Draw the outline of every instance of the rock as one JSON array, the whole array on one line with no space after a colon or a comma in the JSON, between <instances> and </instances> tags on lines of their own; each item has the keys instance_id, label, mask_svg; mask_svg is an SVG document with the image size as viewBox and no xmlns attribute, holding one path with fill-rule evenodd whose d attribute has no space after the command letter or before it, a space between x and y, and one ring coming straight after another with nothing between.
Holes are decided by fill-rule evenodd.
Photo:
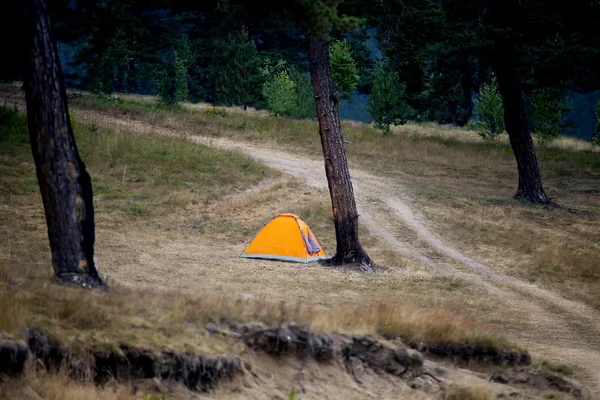
<instances>
[{"instance_id":1,"label":"rock","mask_svg":"<svg viewBox=\"0 0 600 400\"><path fill-rule=\"evenodd\" d=\"M56 371L62 367L66 367L72 377L77 378L85 377L92 378L96 384L102 385L112 379L119 381L133 381L148 382L155 378L172 380L181 383L191 390L204 392L213 388L223 379L227 379L238 373L243 373L243 361L235 356L224 357L201 355L187 352L183 353L166 351L159 353L124 345L105 351L92 352L90 359L75 357L67 347L61 345L55 340L40 331L30 329L27 333L27 343L32 354L50 371Z\"/></svg>"},{"instance_id":2,"label":"rock","mask_svg":"<svg viewBox=\"0 0 600 400\"><path fill-rule=\"evenodd\" d=\"M426 393L430 394L434 393L441 392L442 388L439 382L438 382L429 375L419 375L412 378L407 381L407 383L410 387L414 389L423 391Z\"/></svg>"},{"instance_id":3,"label":"rock","mask_svg":"<svg viewBox=\"0 0 600 400\"><path fill-rule=\"evenodd\" d=\"M0 343L0 374L15 375L22 373L29 354L27 346L12 340L2 340Z\"/></svg>"},{"instance_id":4,"label":"rock","mask_svg":"<svg viewBox=\"0 0 600 400\"><path fill-rule=\"evenodd\" d=\"M300 356L313 358L319 361L325 361L333 358L334 352L333 339L327 335L311 333L308 329L293 324L286 327L260 329L247 332L244 336L244 341L250 347L260 349L271 355L277 356L285 354L294 353Z\"/></svg>"},{"instance_id":5,"label":"rock","mask_svg":"<svg viewBox=\"0 0 600 400\"><path fill-rule=\"evenodd\" d=\"M582 396L582 387L580 383L555 374L545 372L532 368L517 369L495 372L490 378L491 381L504 384L528 386L541 390L546 390L551 389L570 394L576 397Z\"/></svg>"},{"instance_id":6,"label":"rock","mask_svg":"<svg viewBox=\"0 0 600 400\"><path fill-rule=\"evenodd\" d=\"M356 358L360 360L377 373L387 372L393 375L400 376L406 373L410 370L416 370L421 368L423 364L423 358L419 353L401 348L396 348L390 347L370 337L364 336L360 337L351 337L347 343L342 346L341 354L347 366L352 359Z\"/></svg>"},{"instance_id":7,"label":"rock","mask_svg":"<svg viewBox=\"0 0 600 400\"><path fill-rule=\"evenodd\" d=\"M411 348L415 349L424 354L428 354L439 357L456 359L468 362L473 361L486 364L509 366L529 365L531 362L531 357L527 351L511 350L501 350L493 348L488 348L470 345L440 345L411 342L407 343Z\"/></svg>"}]
</instances>

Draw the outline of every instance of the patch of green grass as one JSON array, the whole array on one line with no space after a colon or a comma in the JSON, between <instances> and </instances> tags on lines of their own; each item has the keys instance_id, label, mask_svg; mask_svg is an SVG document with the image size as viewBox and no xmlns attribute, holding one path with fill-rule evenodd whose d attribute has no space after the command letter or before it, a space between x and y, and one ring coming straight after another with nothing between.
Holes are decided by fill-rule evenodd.
<instances>
[{"instance_id":1,"label":"patch of green grass","mask_svg":"<svg viewBox=\"0 0 600 400\"><path fill-rule=\"evenodd\" d=\"M141 217L146 216L150 214L150 208L147 206L141 204L133 203L128 203L122 206L122 210L127 214L132 216Z\"/></svg>"},{"instance_id":2,"label":"patch of green grass","mask_svg":"<svg viewBox=\"0 0 600 400\"><path fill-rule=\"evenodd\" d=\"M547 373L563 375L564 376L573 376L573 371L571 367L567 365L563 364L557 364L546 361L543 361L536 366L540 371Z\"/></svg>"},{"instance_id":3,"label":"patch of green grass","mask_svg":"<svg viewBox=\"0 0 600 400\"><path fill-rule=\"evenodd\" d=\"M246 188L256 183L270 172L265 167L248 159L244 156L195 144L181 139L123 133L116 133L100 128L94 133L88 131L81 134L78 143L82 156L91 172L94 188L100 199L107 202L108 209L121 211L130 216L143 217L168 212L172 206L184 206L192 200L202 203L217 201L231 191ZM116 208L114 203L121 204Z\"/></svg>"},{"instance_id":4,"label":"patch of green grass","mask_svg":"<svg viewBox=\"0 0 600 400\"><path fill-rule=\"evenodd\" d=\"M144 115L151 113L166 115L179 114L185 114L190 112L180 105L171 105L158 101L138 101L117 96L95 95L85 94L73 100L72 103L77 105L78 107L97 110L124 110L134 114Z\"/></svg>"},{"instance_id":5,"label":"patch of green grass","mask_svg":"<svg viewBox=\"0 0 600 400\"><path fill-rule=\"evenodd\" d=\"M20 112L17 108L12 108L4 106L0 106L0 148L2 148L2 153L12 157L24 155L24 146L28 145L29 141L27 129L27 120L25 115Z\"/></svg>"},{"instance_id":6,"label":"patch of green grass","mask_svg":"<svg viewBox=\"0 0 600 400\"><path fill-rule=\"evenodd\" d=\"M262 165L254 162L245 156L192 143L182 139L111 131L94 124L81 124L73 120L74 133L80 153L92 178L97 212L118 212L134 217L160 216L176 207L186 206L188 202L207 203L218 201L229 192L244 189L253 185L273 172ZM0 194L3 200L10 201L14 196L31 195L37 191L37 181L28 140L26 117L17 110L0 106ZM157 103L138 103L125 100L119 102L95 96L85 96L95 105L102 104L106 107L133 106L145 112L153 108L162 112L187 112Z\"/></svg>"}]
</instances>

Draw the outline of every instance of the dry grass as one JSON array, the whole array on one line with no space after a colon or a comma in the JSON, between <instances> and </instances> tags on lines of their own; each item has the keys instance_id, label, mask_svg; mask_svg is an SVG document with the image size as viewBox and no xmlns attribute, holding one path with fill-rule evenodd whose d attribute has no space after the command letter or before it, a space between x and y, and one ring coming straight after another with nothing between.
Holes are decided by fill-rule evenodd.
<instances>
[{"instance_id":1,"label":"dry grass","mask_svg":"<svg viewBox=\"0 0 600 400\"><path fill-rule=\"evenodd\" d=\"M438 234L463 251L486 261L502 271L556 290L570 298L584 301L595 307L600 307L600 232L596 228L598 218L571 214L563 210L551 210L530 206L511 200L517 181L514 158L505 136L495 143L482 141L473 131L432 124L408 125L394 128L394 135L383 139L380 133L363 124L344 121L344 136L353 143L346 147L350 162L374 173L395 178L407 188L417 208L423 211ZM177 111L159 109L150 101L143 103L130 99L118 106L100 106L113 113L125 108L136 118L149 119L166 127L207 136L228 137L304 153L319 158L320 145L315 122L290 120L285 118L267 118L261 113L228 110L223 114L205 112L208 108L203 105ZM565 137L537 150L546 190L557 202L574 209L600 213L600 200L596 183L600 175L600 150L589 143ZM98 102L89 98L81 103L88 107L98 107Z\"/></svg>"},{"instance_id":2,"label":"dry grass","mask_svg":"<svg viewBox=\"0 0 600 400\"><path fill-rule=\"evenodd\" d=\"M482 387L464 387L450 386L446 391L445 400L488 400L492 398L490 391L486 388Z\"/></svg>"},{"instance_id":3,"label":"dry grass","mask_svg":"<svg viewBox=\"0 0 600 400\"><path fill-rule=\"evenodd\" d=\"M460 285L454 287L427 275L403 275L404 271L415 267L364 232L363 239L376 258L392 269L390 273L371 278L352 273L345 274L318 266L303 267L282 263L250 263L237 257L244 245L261 226L280 211L296 212L307 219L329 252L335 247L327 194L322 191L305 188L294 180L281 177L239 156L190 144L182 140L113 132L90 126L77 126L78 140L95 183L98 220L98 254L101 273L110 275L129 285L139 278L135 275L143 271L143 282L165 284L178 290L163 290L157 297L156 288L126 288L115 282L110 294L93 293L54 286L46 282L50 271L42 210L35 190L17 190L1 204L5 213L0 221L1 247L11 254L13 286L1 288L0 330L16 333L21 325L40 326L83 351L96 346L113 346L121 343L157 349L166 347L212 354L235 350L233 344L200 336L201 324L226 316L243 320L277 324L292 320L308 325L317 331L382 335L420 342L447 344L470 344L510 348L515 347L502 336L481 327L453 311L451 305L465 305L464 299L455 297ZM9 171L27 162L27 144L22 144L13 155L3 155L3 166ZM0 179L12 188L26 187L34 171L29 167L23 174L5 174ZM183 259L193 247L199 252L192 270ZM129 213L122 208L130 203L145 206L149 212ZM172 259L164 247L170 244L189 246L185 251L176 250ZM430 310L424 311L412 304L420 298ZM178 263L183 265L181 282L177 279ZM207 259L204 248L209 248L216 258ZM400 297L394 294L401 287L407 288ZM240 293L252 293L248 298L237 297ZM257 191L248 188L260 181ZM180 201L172 201L172 196L180 196ZM416 295L412 302L405 300Z\"/></svg>"},{"instance_id":4,"label":"dry grass","mask_svg":"<svg viewBox=\"0 0 600 400\"><path fill-rule=\"evenodd\" d=\"M293 321L321 332L363 334L403 339L419 343L454 346L468 345L501 350L511 350L517 347L501 334L476 325L471 319L445 309L420 309L407 303L401 304L391 301L354 307L316 308L301 302L277 302L264 298L246 299L223 295L183 295L175 291L161 291L159 296L152 290L131 289L115 286L110 294L93 293L51 285L25 284L20 287L14 305L18 305L17 311L24 311L21 323L42 328L81 351L97 348L111 347L121 344L150 349L166 349L211 354L236 351L235 343L208 339L201 335L203 324L225 317L249 322L260 321L270 325L277 325ZM0 330L4 331L8 327L1 325ZM4 324L4 316L0 321Z\"/></svg>"},{"instance_id":5,"label":"dry grass","mask_svg":"<svg viewBox=\"0 0 600 400\"><path fill-rule=\"evenodd\" d=\"M42 399L47 400L138 400L162 399L160 397L151 397L143 392L133 393L129 387L121 385L116 385L103 388L99 388L90 383L84 382L73 382L65 373L50 374L40 371L36 371L29 369L23 378L16 380L10 380L0 383L0 398L7 399L34 400Z\"/></svg>"}]
</instances>

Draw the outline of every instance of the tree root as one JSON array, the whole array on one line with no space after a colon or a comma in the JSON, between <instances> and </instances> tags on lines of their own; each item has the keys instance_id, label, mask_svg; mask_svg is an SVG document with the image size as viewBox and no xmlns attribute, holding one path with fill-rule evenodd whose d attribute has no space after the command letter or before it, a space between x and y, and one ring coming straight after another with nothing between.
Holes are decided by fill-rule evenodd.
<instances>
[{"instance_id":1,"label":"tree root","mask_svg":"<svg viewBox=\"0 0 600 400\"><path fill-rule=\"evenodd\" d=\"M63 284L68 284L88 289L98 289L106 291L109 289L108 285L98 276L93 276L89 274L83 273L68 273L64 272L59 274L55 275L56 282Z\"/></svg>"}]
</instances>

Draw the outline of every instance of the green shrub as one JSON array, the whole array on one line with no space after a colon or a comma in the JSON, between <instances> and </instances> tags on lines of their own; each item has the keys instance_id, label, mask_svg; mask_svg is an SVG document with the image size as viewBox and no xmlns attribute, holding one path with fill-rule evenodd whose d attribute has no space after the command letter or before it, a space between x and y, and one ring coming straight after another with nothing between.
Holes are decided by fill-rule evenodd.
<instances>
[{"instance_id":1,"label":"green shrub","mask_svg":"<svg viewBox=\"0 0 600 400\"><path fill-rule=\"evenodd\" d=\"M21 113L16 106L12 108L4 106L0 106L0 146L7 151L8 154L13 155L16 150L29 142L27 127L27 120L25 114Z\"/></svg>"},{"instance_id":2,"label":"green shrub","mask_svg":"<svg viewBox=\"0 0 600 400\"><path fill-rule=\"evenodd\" d=\"M472 124L482 138L493 140L500 134L504 133L504 109L501 95L498 90L496 79L494 77L489 84L484 84L479 94L479 99L475 100L474 110L479 119L472 122Z\"/></svg>"},{"instance_id":3,"label":"green shrub","mask_svg":"<svg viewBox=\"0 0 600 400\"><path fill-rule=\"evenodd\" d=\"M274 115L291 115L297 106L296 98L295 83L287 70L280 70L273 73L271 77L263 84L263 94L267 100L268 108Z\"/></svg>"},{"instance_id":4,"label":"green shrub","mask_svg":"<svg viewBox=\"0 0 600 400\"><path fill-rule=\"evenodd\" d=\"M532 113L533 131L540 146L544 146L560 135L561 117L569 111L568 102L566 98L561 97L559 88L546 87L537 90L533 93L532 100L533 111Z\"/></svg>"}]
</instances>

